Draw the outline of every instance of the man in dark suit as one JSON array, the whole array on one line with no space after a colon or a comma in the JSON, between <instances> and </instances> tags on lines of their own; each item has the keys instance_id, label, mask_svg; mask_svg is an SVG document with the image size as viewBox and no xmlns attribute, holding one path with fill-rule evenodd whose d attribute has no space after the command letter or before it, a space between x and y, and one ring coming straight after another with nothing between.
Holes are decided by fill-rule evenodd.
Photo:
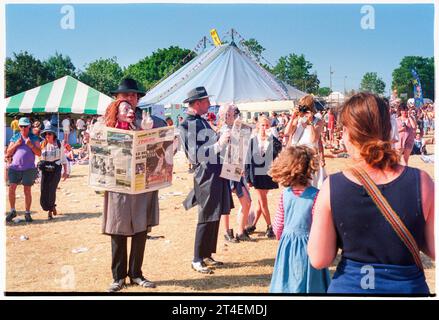
<instances>
[{"instance_id":1,"label":"man in dark suit","mask_svg":"<svg viewBox=\"0 0 439 320\"><path fill-rule=\"evenodd\" d=\"M198 222L196 230L194 250L194 258L191 266L195 271L208 274L213 272L208 266L218 266L224 263L212 259L212 254L216 252L218 233L221 215L230 213L233 205L229 181L220 177L222 166L220 159L220 154L225 148L230 138L230 133L225 133L219 138L206 120L200 116L207 113L210 105L209 97L204 87L197 87L189 92L187 99L183 102L189 104L187 112L188 116L184 122L179 126L180 136L187 157L194 167L194 188L185 201L184 205L187 210L198 204Z\"/></svg>"}]
</instances>

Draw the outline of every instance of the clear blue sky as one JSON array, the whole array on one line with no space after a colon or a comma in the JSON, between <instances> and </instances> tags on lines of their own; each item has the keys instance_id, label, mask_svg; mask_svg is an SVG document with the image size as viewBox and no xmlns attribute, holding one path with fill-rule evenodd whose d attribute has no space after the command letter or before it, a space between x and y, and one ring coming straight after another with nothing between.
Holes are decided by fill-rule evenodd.
<instances>
[{"instance_id":1,"label":"clear blue sky","mask_svg":"<svg viewBox=\"0 0 439 320\"><path fill-rule=\"evenodd\" d=\"M291 4L273 5L269 4L261 5L244 4L240 5L182 4L123 4L75 5L75 30L65 30L60 27L60 21L63 16L60 12L62 5L29 5L11 4L6 6L6 55L26 50L40 59L45 59L56 51L70 56L77 68L84 69L85 64L99 58L116 57L121 66L127 66L150 54L157 49L175 45L192 50L199 40L212 28L216 28L220 36L234 27L245 39L254 38L266 49L264 56L274 65L281 56L291 53L304 54L307 59L312 62L321 82L320 86L329 86L329 66L333 69L333 90L344 91L344 77L346 76L346 89L357 88L365 71L375 71L386 83L386 92L389 92L392 71L398 66L401 58L407 55L433 56L434 48L433 34L434 6L427 4L420 5L410 4L384 5L374 4L375 14L375 30L362 30L360 22L363 15L360 11L362 6L355 4L324 5L320 4L311 5Z\"/></svg>"}]
</instances>

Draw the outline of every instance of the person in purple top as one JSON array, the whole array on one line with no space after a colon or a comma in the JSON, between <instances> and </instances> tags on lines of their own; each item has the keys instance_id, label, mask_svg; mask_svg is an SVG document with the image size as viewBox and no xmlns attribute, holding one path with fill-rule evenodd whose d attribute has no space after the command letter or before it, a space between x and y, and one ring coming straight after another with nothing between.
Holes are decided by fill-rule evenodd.
<instances>
[{"instance_id":1,"label":"person in purple top","mask_svg":"<svg viewBox=\"0 0 439 320\"><path fill-rule=\"evenodd\" d=\"M24 187L25 203L25 218L26 222L32 222L32 218L30 213L31 201L32 203L31 189L37 175L37 170L35 166L35 156L41 156L41 149L39 141L39 138L30 132L31 124L28 118L24 117L19 119L19 127L20 131L14 134L11 139L5 156L13 158L8 171L9 184L9 200L11 209L10 213L6 216L6 222L11 222L17 215L15 207L17 185L21 183Z\"/></svg>"}]
</instances>

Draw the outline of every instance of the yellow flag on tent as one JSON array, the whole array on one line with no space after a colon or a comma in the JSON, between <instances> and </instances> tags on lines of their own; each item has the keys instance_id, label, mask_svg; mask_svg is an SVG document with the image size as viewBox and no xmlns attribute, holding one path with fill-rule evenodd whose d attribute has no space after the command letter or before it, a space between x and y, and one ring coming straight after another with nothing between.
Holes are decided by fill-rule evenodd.
<instances>
[{"instance_id":1,"label":"yellow flag on tent","mask_svg":"<svg viewBox=\"0 0 439 320\"><path fill-rule=\"evenodd\" d=\"M217 46L221 46L222 44L220 39L217 33L216 29L211 29L210 33L216 47Z\"/></svg>"}]
</instances>

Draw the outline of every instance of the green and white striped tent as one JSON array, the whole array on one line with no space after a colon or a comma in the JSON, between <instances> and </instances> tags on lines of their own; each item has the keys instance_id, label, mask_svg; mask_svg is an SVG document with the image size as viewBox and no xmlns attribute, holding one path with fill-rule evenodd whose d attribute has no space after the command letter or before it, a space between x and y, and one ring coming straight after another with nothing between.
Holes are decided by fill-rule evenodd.
<instances>
[{"instance_id":1,"label":"green and white striped tent","mask_svg":"<svg viewBox=\"0 0 439 320\"><path fill-rule=\"evenodd\" d=\"M66 113L89 114L104 114L107 107L114 99L94 89L70 76L65 76L54 81L18 94L7 98L5 102L6 108L6 113Z\"/></svg>"}]
</instances>

